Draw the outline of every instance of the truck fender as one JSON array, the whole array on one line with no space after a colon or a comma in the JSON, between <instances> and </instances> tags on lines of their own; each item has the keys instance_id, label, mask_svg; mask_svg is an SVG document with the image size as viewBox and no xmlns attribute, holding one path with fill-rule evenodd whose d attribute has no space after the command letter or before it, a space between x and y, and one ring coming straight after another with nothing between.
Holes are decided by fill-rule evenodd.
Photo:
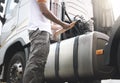
<instances>
[{"instance_id":1,"label":"truck fender","mask_svg":"<svg viewBox=\"0 0 120 83\"><path fill-rule=\"evenodd\" d=\"M113 66L117 65L117 56L118 48L120 40L120 15L118 19L117 19L112 27L110 38L107 44L107 46L106 44L104 51L105 49L105 54L104 52L105 56L105 61L106 65L110 65Z\"/></svg>"}]
</instances>

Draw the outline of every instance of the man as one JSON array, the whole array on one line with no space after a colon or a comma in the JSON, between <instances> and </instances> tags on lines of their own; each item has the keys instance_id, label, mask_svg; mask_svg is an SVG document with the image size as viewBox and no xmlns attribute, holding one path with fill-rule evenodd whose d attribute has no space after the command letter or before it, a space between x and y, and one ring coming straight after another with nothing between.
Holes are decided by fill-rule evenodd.
<instances>
[{"instance_id":1,"label":"man","mask_svg":"<svg viewBox=\"0 0 120 83\"><path fill-rule=\"evenodd\" d=\"M61 21L51 13L47 7L47 0L37 0L39 1L33 0L29 0L30 2L30 6L29 15L30 13L29 18L30 16L29 21L29 27L28 25L29 33L29 37L31 42L30 55L28 60L26 66L24 73L23 79L23 83L42 83L44 75L44 71L45 65L49 51L49 47L50 43L49 39L49 34L51 34L51 26L49 20L50 20L60 25L65 29L69 28L72 25L68 24L67 24Z\"/></svg>"}]
</instances>

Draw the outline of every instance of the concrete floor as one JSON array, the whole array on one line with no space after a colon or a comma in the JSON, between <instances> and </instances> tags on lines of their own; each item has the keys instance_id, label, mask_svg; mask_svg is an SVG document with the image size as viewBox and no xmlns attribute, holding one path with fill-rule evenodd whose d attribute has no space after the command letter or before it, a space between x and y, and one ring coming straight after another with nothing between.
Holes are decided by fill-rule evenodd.
<instances>
[{"instance_id":1,"label":"concrete floor","mask_svg":"<svg viewBox=\"0 0 120 83\"><path fill-rule=\"evenodd\" d=\"M109 79L111 80L102 80L102 83L120 83L120 80L113 80Z\"/></svg>"}]
</instances>

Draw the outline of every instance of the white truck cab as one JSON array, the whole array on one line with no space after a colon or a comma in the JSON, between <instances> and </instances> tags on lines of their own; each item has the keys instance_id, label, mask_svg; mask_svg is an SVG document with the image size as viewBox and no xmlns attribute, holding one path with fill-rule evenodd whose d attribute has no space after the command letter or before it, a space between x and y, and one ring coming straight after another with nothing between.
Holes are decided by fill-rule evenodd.
<instances>
[{"instance_id":1,"label":"white truck cab","mask_svg":"<svg viewBox=\"0 0 120 83\"><path fill-rule=\"evenodd\" d=\"M85 83L100 83L100 79L102 79L109 78L111 74L112 74L114 70L112 67L104 65L104 55L102 54L98 55L96 54L96 50L103 49L109 38L108 36L102 33L93 31L82 35L80 35L70 38L56 42L50 45L50 52L48 56L48 60L45 69L45 79L46 79L48 83L52 80L57 80L57 82L61 82L62 83L66 81L74 81L72 80L79 81ZM29 43L30 43L27 29L28 21L29 0L0 0L0 21L1 19L0 28L0 79L9 83L14 83L18 82L22 83L22 76L24 71L25 65L29 55ZM84 5L84 3L80 3L83 1L81 0L75 0L76 4L75 2L66 0L66 3L69 5L66 7L72 8L73 11L68 10L70 11L67 13L71 14L70 16L72 17L78 15L80 11L82 13L81 14L87 18L91 16L93 15L91 14L87 16L87 9L84 9L87 5L89 10L89 8L88 4ZM63 11L62 9L61 0L51 0L50 4L50 8L52 12L56 14L59 18L64 17ZM82 4L79 6L77 6L77 2L78 3ZM92 9L91 4L89 4L90 6L91 11ZM66 18L61 20L66 20ZM86 79L88 80L90 81L86 81Z\"/></svg>"}]
</instances>

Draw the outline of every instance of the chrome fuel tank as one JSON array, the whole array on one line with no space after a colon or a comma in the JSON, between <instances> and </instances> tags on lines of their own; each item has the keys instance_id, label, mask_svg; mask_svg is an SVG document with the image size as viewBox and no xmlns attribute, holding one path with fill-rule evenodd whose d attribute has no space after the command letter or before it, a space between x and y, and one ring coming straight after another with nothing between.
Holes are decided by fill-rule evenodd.
<instances>
[{"instance_id":1,"label":"chrome fuel tank","mask_svg":"<svg viewBox=\"0 0 120 83\"><path fill-rule=\"evenodd\" d=\"M104 63L104 54L98 55L96 55L96 50L103 49L105 45L109 39L110 38L106 35L102 33L98 32L89 32L91 33L86 33L86 34L71 38L64 40L63 41L52 44L51 43L50 50L47 62L45 69L45 78L48 79L54 79L59 78L65 80L69 79L82 78L95 78L93 77L101 78L101 74L103 78L107 78L111 73L112 69L111 67L106 67Z\"/></svg>"}]
</instances>

